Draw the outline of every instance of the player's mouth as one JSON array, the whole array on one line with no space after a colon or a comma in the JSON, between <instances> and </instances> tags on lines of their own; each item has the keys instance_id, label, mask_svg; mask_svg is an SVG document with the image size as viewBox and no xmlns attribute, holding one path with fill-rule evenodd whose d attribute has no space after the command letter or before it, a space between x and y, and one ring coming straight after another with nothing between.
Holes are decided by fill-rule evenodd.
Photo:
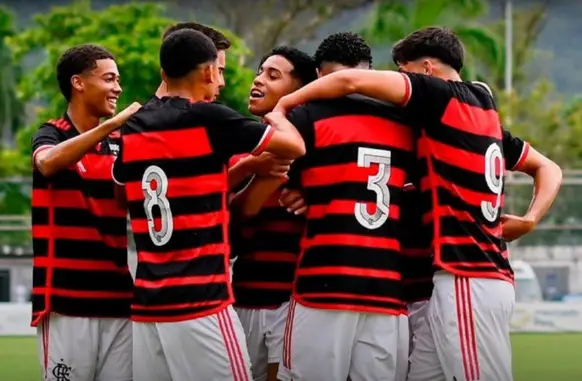
<instances>
[{"instance_id":1,"label":"player's mouth","mask_svg":"<svg viewBox=\"0 0 582 381\"><path fill-rule=\"evenodd\" d=\"M107 102L111 107L116 108L117 104L118 97L107 97Z\"/></svg>"},{"instance_id":2,"label":"player's mouth","mask_svg":"<svg viewBox=\"0 0 582 381\"><path fill-rule=\"evenodd\" d=\"M256 100L264 98L265 94L260 90L256 88L252 88L250 94L250 100Z\"/></svg>"}]
</instances>

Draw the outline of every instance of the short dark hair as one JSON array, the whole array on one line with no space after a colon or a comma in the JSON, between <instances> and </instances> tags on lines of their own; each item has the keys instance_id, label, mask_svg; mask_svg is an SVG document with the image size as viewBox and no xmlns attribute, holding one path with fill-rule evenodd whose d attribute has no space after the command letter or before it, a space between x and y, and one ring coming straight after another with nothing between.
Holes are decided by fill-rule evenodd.
<instances>
[{"instance_id":1,"label":"short dark hair","mask_svg":"<svg viewBox=\"0 0 582 381\"><path fill-rule=\"evenodd\" d=\"M179 79L185 76L192 71L198 68L199 65L217 60L217 49L210 39L200 32L188 29L184 29L171 33L163 42L160 51L160 64L167 77L171 79Z\"/></svg>"},{"instance_id":2,"label":"short dark hair","mask_svg":"<svg viewBox=\"0 0 582 381\"><path fill-rule=\"evenodd\" d=\"M292 75L302 83L303 86L317 79L317 72L314 59L306 53L293 47L285 46L280 46L273 49L262 58L258 66L260 68L267 59L272 56L279 55L285 58L292 64L293 68Z\"/></svg>"},{"instance_id":3,"label":"short dark hair","mask_svg":"<svg viewBox=\"0 0 582 381\"><path fill-rule=\"evenodd\" d=\"M98 66L96 61L104 59L110 59L115 60L113 54L106 49L100 46L91 44L83 44L68 49L62 54L57 63L56 72L57 70L57 79L62 95L66 98L67 102L71 100L72 92L71 78L75 75L81 74L87 71L95 69Z\"/></svg>"},{"instance_id":4,"label":"short dark hair","mask_svg":"<svg viewBox=\"0 0 582 381\"><path fill-rule=\"evenodd\" d=\"M392 50L393 59L396 64L414 61L424 57L434 58L451 67L459 73L464 65L464 48L462 43L458 37L449 29L441 27L428 27L416 31L406 37L395 45Z\"/></svg>"},{"instance_id":5,"label":"short dark hair","mask_svg":"<svg viewBox=\"0 0 582 381\"><path fill-rule=\"evenodd\" d=\"M355 67L364 62L372 64L372 55L370 46L360 35L350 32L344 32L331 35L324 39L318 47L315 54L315 61L317 66L321 68L321 65L325 62L332 62L351 67Z\"/></svg>"},{"instance_id":6,"label":"short dark hair","mask_svg":"<svg viewBox=\"0 0 582 381\"><path fill-rule=\"evenodd\" d=\"M165 31L163 35L163 41L172 33L177 31L186 29L193 30L197 31L203 34L207 37L210 38L216 47L217 50L227 50L232 46L231 42L224 34L213 28L205 25L194 22L181 22L168 27Z\"/></svg>"}]
</instances>

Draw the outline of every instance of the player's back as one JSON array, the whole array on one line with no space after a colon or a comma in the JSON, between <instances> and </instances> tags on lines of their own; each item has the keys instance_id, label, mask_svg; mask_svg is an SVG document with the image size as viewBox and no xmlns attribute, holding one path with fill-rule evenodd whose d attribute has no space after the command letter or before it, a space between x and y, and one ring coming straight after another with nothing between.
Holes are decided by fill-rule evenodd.
<instances>
[{"instance_id":1,"label":"player's back","mask_svg":"<svg viewBox=\"0 0 582 381\"><path fill-rule=\"evenodd\" d=\"M503 132L493 98L487 90L481 86L468 82L446 81L421 75L410 75L414 93L419 91L418 83L423 81L423 86L432 97L432 103L426 107L425 116L417 119L421 126L426 143L428 176L424 186L431 189L434 224L435 266L461 276L472 276L512 280L513 274L508 261L506 246L501 233L500 217L504 202L504 178L505 166ZM419 107L413 107L413 112L418 112ZM414 103L421 104L417 99Z\"/></svg>"},{"instance_id":2,"label":"player's back","mask_svg":"<svg viewBox=\"0 0 582 381\"><path fill-rule=\"evenodd\" d=\"M306 140L307 155L296 164L308 209L307 222L294 289L294 298L305 305L323 308L394 314L400 314L404 309L402 298L399 232L400 200L406 177L407 168L413 161L413 132L405 125L402 111L393 106L360 96L352 96L340 99L310 103L294 113L308 115L309 124L290 118Z\"/></svg>"},{"instance_id":3,"label":"player's back","mask_svg":"<svg viewBox=\"0 0 582 381\"><path fill-rule=\"evenodd\" d=\"M225 157L214 150L209 132L212 127L212 105L192 104L181 98L164 98L152 100L133 116L123 128L122 158L126 192L138 259L133 310L133 318L137 321L177 321L211 314L233 302L229 285L227 267L229 249L226 232L229 214L226 208L226 193L227 189Z\"/></svg>"}]
</instances>

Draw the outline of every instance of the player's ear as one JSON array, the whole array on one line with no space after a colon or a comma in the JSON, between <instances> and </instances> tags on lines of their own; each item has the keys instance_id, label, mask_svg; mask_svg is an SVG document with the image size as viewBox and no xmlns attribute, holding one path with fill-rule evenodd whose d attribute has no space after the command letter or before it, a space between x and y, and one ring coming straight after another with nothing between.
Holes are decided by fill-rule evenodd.
<instances>
[{"instance_id":1,"label":"player's ear","mask_svg":"<svg viewBox=\"0 0 582 381\"><path fill-rule=\"evenodd\" d=\"M160 68L160 74L163 82L165 83L169 82L167 80L167 76L162 68L161 70Z\"/></svg>"},{"instance_id":2,"label":"player's ear","mask_svg":"<svg viewBox=\"0 0 582 381\"><path fill-rule=\"evenodd\" d=\"M73 75L71 78L71 87L77 91L82 92L84 87L83 81L80 75Z\"/></svg>"},{"instance_id":3,"label":"player's ear","mask_svg":"<svg viewBox=\"0 0 582 381\"><path fill-rule=\"evenodd\" d=\"M425 58L422 62L422 67L423 65L424 70L423 74L431 76L433 75L434 68L433 64L430 60L426 59Z\"/></svg>"}]
</instances>

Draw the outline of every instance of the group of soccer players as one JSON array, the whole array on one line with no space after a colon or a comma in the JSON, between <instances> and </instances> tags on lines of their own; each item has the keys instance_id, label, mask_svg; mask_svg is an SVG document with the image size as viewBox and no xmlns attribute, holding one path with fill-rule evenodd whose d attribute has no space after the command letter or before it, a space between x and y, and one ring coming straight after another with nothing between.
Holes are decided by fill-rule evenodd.
<instances>
[{"instance_id":1,"label":"group of soccer players","mask_svg":"<svg viewBox=\"0 0 582 381\"><path fill-rule=\"evenodd\" d=\"M57 64L57 79L68 106L62 117L41 125L33 140L33 224L34 260L32 325L37 327L44 380L99 381L208 381L212 380L323 381L450 381L512 381L509 327L515 296L506 243L530 232L550 208L561 183L561 168L501 126L493 97L486 84L461 81L464 50L458 38L445 28L426 28L409 35L393 47L392 55L401 72L372 70L372 51L364 39L353 33L332 34L321 43L313 57L293 47L276 47L261 60L249 94L249 111L261 120L250 119L215 101L225 83L223 74L230 42L222 33L198 23L179 23L165 31L160 47L161 85L145 105L135 103L115 115L117 99L122 90L114 57L102 46L84 45L68 49ZM525 216L503 215L505 171L521 171L534 177L534 196ZM126 218L128 211L138 259L135 281L128 270Z\"/></svg>"}]
</instances>

